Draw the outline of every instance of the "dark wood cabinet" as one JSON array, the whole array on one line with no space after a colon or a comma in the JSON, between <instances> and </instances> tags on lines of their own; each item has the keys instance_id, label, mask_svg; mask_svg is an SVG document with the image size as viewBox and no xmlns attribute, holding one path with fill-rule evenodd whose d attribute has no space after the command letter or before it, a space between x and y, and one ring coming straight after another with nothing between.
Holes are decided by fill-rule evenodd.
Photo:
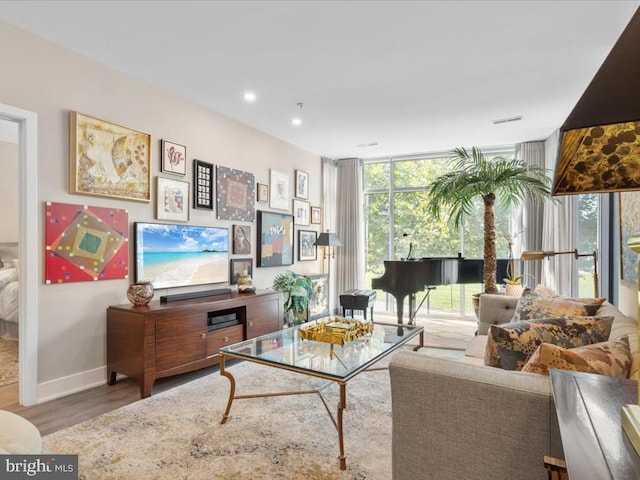
<instances>
[{"instance_id":1,"label":"dark wood cabinet","mask_svg":"<svg viewBox=\"0 0 640 480\"><path fill-rule=\"evenodd\" d=\"M118 305L107 307L107 354L108 384L114 385L118 372L140 382L141 398L149 397L156 379L219 364L218 351L221 347L271 332L282 328L283 306L280 291L259 290L254 293L234 293L169 302L152 301L146 306Z\"/></svg>"}]
</instances>

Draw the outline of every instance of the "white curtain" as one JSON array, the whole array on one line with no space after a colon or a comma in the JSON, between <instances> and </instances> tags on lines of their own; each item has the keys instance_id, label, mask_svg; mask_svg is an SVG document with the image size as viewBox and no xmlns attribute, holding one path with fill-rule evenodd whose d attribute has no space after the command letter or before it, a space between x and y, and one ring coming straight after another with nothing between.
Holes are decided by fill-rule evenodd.
<instances>
[{"instance_id":1,"label":"white curtain","mask_svg":"<svg viewBox=\"0 0 640 480\"><path fill-rule=\"evenodd\" d=\"M322 157L322 181L323 189L322 193L323 215L322 223L324 232L328 231L337 234L338 238L342 240L336 229L336 220L338 181L338 160ZM335 258L329 257L323 260L323 272L330 274L329 283L329 313L334 314L337 303L336 286L335 278L336 276ZM342 247L332 248L334 255L340 255ZM319 250L318 255L323 256L325 252Z\"/></svg>"},{"instance_id":2,"label":"white curtain","mask_svg":"<svg viewBox=\"0 0 640 480\"><path fill-rule=\"evenodd\" d=\"M540 249L551 251L572 251L575 247L575 232L574 214L576 198L572 196L559 196L545 202L544 210L543 233L542 242ZM568 255L557 255L541 261L543 266L541 280L542 284L562 295L572 295L573 279L577 271L575 257ZM559 144L559 131L555 131L545 142L545 166L553 174L557 160Z\"/></svg>"},{"instance_id":3,"label":"white curtain","mask_svg":"<svg viewBox=\"0 0 640 480\"><path fill-rule=\"evenodd\" d=\"M335 207L335 231L343 246L336 248L335 271L333 284L336 294L331 296L332 300L332 313L337 308L340 293L352 289L363 289L365 272L364 246L363 197L362 161L358 159L342 159L337 162L337 183Z\"/></svg>"},{"instance_id":4,"label":"white curtain","mask_svg":"<svg viewBox=\"0 0 640 480\"><path fill-rule=\"evenodd\" d=\"M521 207L518 218L514 223L514 232L521 232L515 243L515 255L524 250L569 251L574 250L574 239L575 223L574 219L575 199L571 196L561 196L541 202L526 201ZM577 271L574 257L568 254L555 256L542 260L523 262L524 283L533 288L539 283L563 295L572 295L573 278ZM518 155L529 165L536 165L546 168L549 175L553 177L559 146L559 131L557 131L543 142L529 142L518 145Z\"/></svg>"},{"instance_id":5,"label":"white curtain","mask_svg":"<svg viewBox=\"0 0 640 480\"><path fill-rule=\"evenodd\" d=\"M513 231L517 234L513 256L519 257L518 252L526 250L542 250L543 234L544 202L539 200L527 199L521 204L519 219ZM545 167L545 144L541 141L518 144L518 156L529 166ZM535 287L542 275L542 266L540 261L529 261L523 263L523 271L525 284Z\"/></svg>"}]
</instances>

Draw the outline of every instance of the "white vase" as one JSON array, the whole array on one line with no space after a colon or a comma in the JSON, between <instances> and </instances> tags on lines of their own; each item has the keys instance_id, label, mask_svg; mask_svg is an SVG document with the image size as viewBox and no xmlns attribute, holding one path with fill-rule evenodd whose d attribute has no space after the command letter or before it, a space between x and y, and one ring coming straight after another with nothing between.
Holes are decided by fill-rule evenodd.
<instances>
[{"instance_id":1,"label":"white vase","mask_svg":"<svg viewBox=\"0 0 640 480\"><path fill-rule=\"evenodd\" d=\"M517 285L510 284L506 284L506 288L505 293L506 296L517 297L521 297L524 288L522 284L515 284Z\"/></svg>"}]
</instances>

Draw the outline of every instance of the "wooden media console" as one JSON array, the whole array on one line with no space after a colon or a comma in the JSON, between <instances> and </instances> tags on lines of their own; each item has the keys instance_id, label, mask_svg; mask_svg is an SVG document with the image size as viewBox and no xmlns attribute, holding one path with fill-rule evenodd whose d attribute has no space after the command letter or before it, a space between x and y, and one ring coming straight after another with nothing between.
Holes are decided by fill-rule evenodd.
<instances>
[{"instance_id":1,"label":"wooden media console","mask_svg":"<svg viewBox=\"0 0 640 480\"><path fill-rule=\"evenodd\" d=\"M281 292L269 290L259 290L253 293L234 293L169 302L153 301L146 306L118 305L107 307L107 351L108 385L115 385L118 372L139 382L142 398L150 397L154 382L158 379L211 366L219 363L218 351L221 347L266 334L282 328L283 304Z\"/></svg>"}]
</instances>

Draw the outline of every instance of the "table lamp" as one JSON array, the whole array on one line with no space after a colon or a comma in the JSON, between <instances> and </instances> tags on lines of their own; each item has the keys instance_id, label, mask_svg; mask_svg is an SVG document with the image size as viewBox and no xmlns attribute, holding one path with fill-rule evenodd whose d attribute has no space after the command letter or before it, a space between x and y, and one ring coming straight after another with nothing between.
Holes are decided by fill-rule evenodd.
<instances>
[{"instance_id":1,"label":"table lamp","mask_svg":"<svg viewBox=\"0 0 640 480\"><path fill-rule=\"evenodd\" d=\"M640 190L640 96L637 92L637 83L640 76L640 62L629 60L640 57L640 8L635 13L574 108L561 128L560 147L552 191L553 195L628 191ZM637 452L640 453L640 406L636 404L622 407L622 421L624 430ZM635 233L628 244L634 252L640 253L640 234Z\"/></svg>"}]
</instances>

